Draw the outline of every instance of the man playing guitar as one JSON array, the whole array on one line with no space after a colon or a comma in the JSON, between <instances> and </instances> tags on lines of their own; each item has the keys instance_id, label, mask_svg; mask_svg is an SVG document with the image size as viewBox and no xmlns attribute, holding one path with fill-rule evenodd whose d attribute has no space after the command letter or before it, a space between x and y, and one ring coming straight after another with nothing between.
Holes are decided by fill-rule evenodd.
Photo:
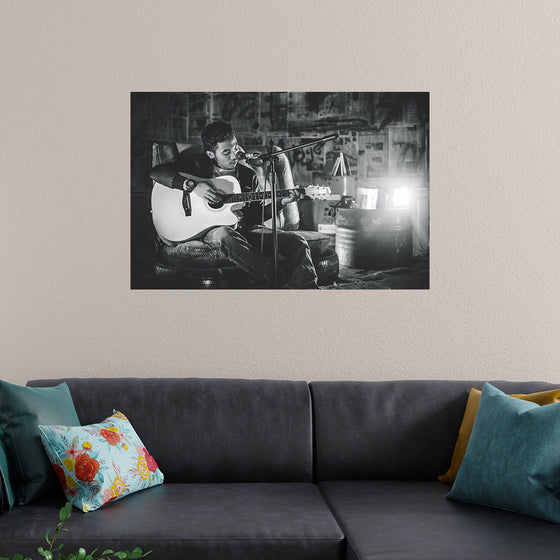
<instances>
[{"instance_id":1,"label":"man playing guitar","mask_svg":"<svg viewBox=\"0 0 560 560\"><path fill-rule=\"evenodd\" d=\"M244 150L238 145L235 133L231 125L222 121L216 121L206 126L202 131L201 136L205 153L183 157L179 156L176 161L155 166L149 175L155 182L168 188L182 190L186 208L190 197L198 197L213 206L219 206L223 196L211 181L195 181L192 177L212 179L232 175L238 182L243 193L257 191L259 187L255 170L238 162ZM268 256L261 258L259 252L263 220L270 218L271 212L269 205L263 207L262 202L251 202L235 212L238 218L237 224L216 226L201 232L199 238L206 243L219 246L229 259L252 276L258 284L268 288L274 288L274 272L272 259ZM286 232L278 230L278 251L284 258L284 270L286 277L279 287L297 289L317 288L317 276L307 241L296 232ZM290 196L279 199L278 210L298 198L294 191ZM272 245L272 235L264 235L265 256L269 255ZM286 157L281 155L277 166L281 172L282 166L289 165Z\"/></svg>"}]
</instances>

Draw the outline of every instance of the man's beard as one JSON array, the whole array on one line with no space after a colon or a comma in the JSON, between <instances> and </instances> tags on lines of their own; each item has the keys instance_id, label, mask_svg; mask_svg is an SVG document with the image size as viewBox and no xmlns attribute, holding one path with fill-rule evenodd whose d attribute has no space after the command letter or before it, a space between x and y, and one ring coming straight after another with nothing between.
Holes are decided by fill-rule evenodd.
<instances>
[{"instance_id":1,"label":"man's beard","mask_svg":"<svg viewBox=\"0 0 560 560\"><path fill-rule=\"evenodd\" d=\"M214 167L220 174L230 173L236 170L237 166L237 162L233 163L231 167L222 167L217 164L217 162L214 162Z\"/></svg>"}]
</instances>

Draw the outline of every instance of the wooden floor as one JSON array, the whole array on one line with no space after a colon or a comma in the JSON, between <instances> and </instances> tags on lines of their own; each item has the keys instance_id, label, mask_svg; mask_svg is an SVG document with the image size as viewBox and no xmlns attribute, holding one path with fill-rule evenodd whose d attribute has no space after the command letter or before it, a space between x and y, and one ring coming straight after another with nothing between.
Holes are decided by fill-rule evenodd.
<instances>
[{"instance_id":1,"label":"wooden floor","mask_svg":"<svg viewBox=\"0 0 560 560\"><path fill-rule=\"evenodd\" d=\"M338 279L334 285L321 287L321 289L429 289L429 257L415 257L410 266L385 270L367 270L342 267L341 266Z\"/></svg>"}]
</instances>

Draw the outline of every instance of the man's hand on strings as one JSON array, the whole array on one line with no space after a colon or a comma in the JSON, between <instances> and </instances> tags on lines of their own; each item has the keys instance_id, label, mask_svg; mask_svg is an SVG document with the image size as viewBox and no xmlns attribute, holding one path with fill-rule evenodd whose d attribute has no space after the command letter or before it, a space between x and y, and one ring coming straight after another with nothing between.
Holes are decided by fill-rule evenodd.
<instances>
[{"instance_id":1,"label":"man's hand on strings","mask_svg":"<svg viewBox=\"0 0 560 560\"><path fill-rule=\"evenodd\" d=\"M212 184L204 182L199 182L193 190L192 193L202 198L208 202L213 204L220 203L222 199L222 196Z\"/></svg>"},{"instance_id":2,"label":"man's hand on strings","mask_svg":"<svg viewBox=\"0 0 560 560\"><path fill-rule=\"evenodd\" d=\"M297 191L298 190L292 190L290 191L290 195L291 196L282 198L281 201L282 206L286 206L292 202L299 200L299 195Z\"/></svg>"}]
</instances>

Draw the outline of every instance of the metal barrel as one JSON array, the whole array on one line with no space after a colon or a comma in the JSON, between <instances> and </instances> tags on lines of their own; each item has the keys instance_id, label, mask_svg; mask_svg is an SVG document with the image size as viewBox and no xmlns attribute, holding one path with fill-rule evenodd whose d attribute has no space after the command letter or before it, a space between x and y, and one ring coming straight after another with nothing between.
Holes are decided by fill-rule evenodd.
<instances>
[{"instance_id":1,"label":"metal barrel","mask_svg":"<svg viewBox=\"0 0 560 560\"><path fill-rule=\"evenodd\" d=\"M339 259L340 265L353 268L372 269L378 270L406 266L410 265L412 260L412 223L409 209L339 209L336 218L336 238L335 249Z\"/></svg>"}]
</instances>

